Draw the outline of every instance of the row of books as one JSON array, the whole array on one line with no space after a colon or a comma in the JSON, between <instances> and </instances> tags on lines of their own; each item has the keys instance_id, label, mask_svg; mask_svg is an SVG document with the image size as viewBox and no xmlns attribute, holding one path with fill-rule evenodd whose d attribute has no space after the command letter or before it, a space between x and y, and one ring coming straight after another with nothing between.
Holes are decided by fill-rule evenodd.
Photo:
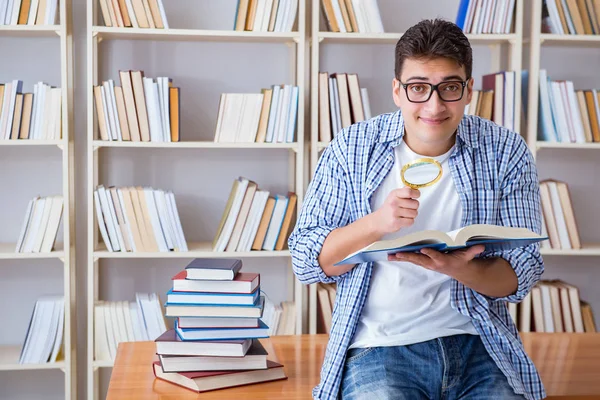
<instances>
[{"instance_id":1,"label":"row of books","mask_svg":"<svg viewBox=\"0 0 600 400\"><path fill-rule=\"evenodd\" d=\"M465 33L472 34L507 34L511 32L513 28L516 0L461 0L458 10L456 19L456 23Z\"/></svg>"},{"instance_id":2,"label":"row of books","mask_svg":"<svg viewBox=\"0 0 600 400\"><path fill-rule=\"evenodd\" d=\"M520 304L508 303L508 308L510 315L520 332L544 332L551 333L556 332L579 333L596 332L596 328L591 307L588 303L580 299L579 290L576 286L557 280L540 280Z\"/></svg>"},{"instance_id":3,"label":"row of books","mask_svg":"<svg viewBox=\"0 0 600 400\"><path fill-rule=\"evenodd\" d=\"M0 25L55 25L59 14L58 0L4 0L0 2Z\"/></svg>"},{"instance_id":4,"label":"row of books","mask_svg":"<svg viewBox=\"0 0 600 400\"><path fill-rule=\"evenodd\" d=\"M294 142L298 116L298 108L299 90L298 86L286 85L275 85L268 89L262 89L261 94L249 94L223 93L220 98L214 141L224 143L240 142L247 143L290 143Z\"/></svg>"},{"instance_id":5,"label":"row of books","mask_svg":"<svg viewBox=\"0 0 600 400\"><path fill-rule=\"evenodd\" d=\"M540 122L538 126L538 136L540 140L552 142L581 143L600 142L600 90L595 89L585 90L575 90L573 82L566 80L552 81L548 76L546 70L540 70Z\"/></svg>"},{"instance_id":6,"label":"row of books","mask_svg":"<svg viewBox=\"0 0 600 400\"><path fill-rule=\"evenodd\" d=\"M330 31L335 32L378 33L383 33L384 29L378 5L376 0L321 0L322 8L321 8Z\"/></svg>"},{"instance_id":7,"label":"row of books","mask_svg":"<svg viewBox=\"0 0 600 400\"><path fill-rule=\"evenodd\" d=\"M99 2L105 26L110 27L123 27L169 29L163 1L163 0L98 0Z\"/></svg>"},{"instance_id":8,"label":"row of books","mask_svg":"<svg viewBox=\"0 0 600 400\"><path fill-rule=\"evenodd\" d=\"M162 252L177 251L184 252L188 250L173 192L147 187L112 187L106 188L100 184L94 192L94 201L97 221L103 241L110 252Z\"/></svg>"},{"instance_id":9,"label":"row of books","mask_svg":"<svg viewBox=\"0 0 600 400\"><path fill-rule=\"evenodd\" d=\"M52 363L63 358L63 333L64 311L65 305L63 296L44 296L37 299L32 313L23 345L22 346L19 361L20 364Z\"/></svg>"},{"instance_id":10,"label":"row of books","mask_svg":"<svg viewBox=\"0 0 600 400\"><path fill-rule=\"evenodd\" d=\"M287 240L294 226L297 197L296 193L290 192L286 195L279 195L271 196L269 191L259 189L257 184L253 181L243 177L238 177L234 182L216 234L212 243L213 251L221 252L226 251L238 251L245 252L253 250L265 250L270 251L287 249Z\"/></svg>"},{"instance_id":11,"label":"row of books","mask_svg":"<svg viewBox=\"0 0 600 400\"><path fill-rule=\"evenodd\" d=\"M320 72L319 75L319 140L322 142L330 142L335 135L342 129L347 127L354 123L362 121L371 118L371 111L367 88L360 88L358 75L354 73L334 73L330 75L326 72Z\"/></svg>"},{"instance_id":12,"label":"row of books","mask_svg":"<svg viewBox=\"0 0 600 400\"><path fill-rule=\"evenodd\" d=\"M545 180L540 183L540 194L542 205L542 211L543 223L542 225L543 235L549 237L549 239L541 243L541 248L564 249L581 249L581 245L580 238L568 186L565 182L554 180Z\"/></svg>"},{"instance_id":13,"label":"row of books","mask_svg":"<svg viewBox=\"0 0 600 400\"><path fill-rule=\"evenodd\" d=\"M34 84L34 93L22 93L23 82L19 80L14 80L0 85L0 140L33 139L60 139L62 135L62 92L60 88L54 88L42 82Z\"/></svg>"},{"instance_id":14,"label":"row of books","mask_svg":"<svg viewBox=\"0 0 600 400\"><path fill-rule=\"evenodd\" d=\"M153 369L157 378L183 386L196 391L202 391L285 378L282 365L268 360L268 352L258 339L269 337L269 328L261 319L264 308L265 297L260 295L260 274L251 272L241 272L243 262L238 259L195 259L173 278L173 288L167 293L166 316L174 318L174 329L168 331L155 340L159 361L153 363ZM222 374L222 379L216 382L209 377Z\"/></svg>"},{"instance_id":15,"label":"row of books","mask_svg":"<svg viewBox=\"0 0 600 400\"><path fill-rule=\"evenodd\" d=\"M596 0L544 0L542 7L542 32L546 33L563 34L582 34L595 35L600 34L600 3Z\"/></svg>"},{"instance_id":16,"label":"row of books","mask_svg":"<svg viewBox=\"0 0 600 400\"><path fill-rule=\"evenodd\" d=\"M273 32L291 32L295 22L299 4L299 0L238 0L234 22L234 31Z\"/></svg>"},{"instance_id":17,"label":"row of books","mask_svg":"<svg viewBox=\"0 0 600 400\"><path fill-rule=\"evenodd\" d=\"M94 86L93 90L99 131L101 140L148 142L179 142L180 132L179 124L180 120L180 92L178 87L173 87L171 78L165 77L159 77L155 80L144 76L143 71L119 71L121 86L116 86L113 80L104 81L102 85Z\"/></svg>"},{"instance_id":18,"label":"row of books","mask_svg":"<svg viewBox=\"0 0 600 400\"><path fill-rule=\"evenodd\" d=\"M16 247L15 252L20 253L46 253L53 250L61 220L63 209L63 197L59 195L56 196L42 197L36 197L29 201L26 211L23 224L19 236Z\"/></svg>"},{"instance_id":19,"label":"row of books","mask_svg":"<svg viewBox=\"0 0 600 400\"><path fill-rule=\"evenodd\" d=\"M325 333L329 334L331 330L332 320L332 316L335 302L336 292L336 285L330 284L317 283L317 304L318 308L317 329L317 333Z\"/></svg>"},{"instance_id":20,"label":"row of books","mask_svg":"<svg viewBox=\"0 0 600 400\"><path fill-rule=\"evenodd\" d=\"M471 102L465 108L465 114L470 115L476 115L494 122L499 125L511 130L515 130L515 121L514 117L515 113L515 80L516 76L514 71L504 71L496 73L482 76L482 90L473 90Z\"/></svg>"},{"instance_id":21,"label":"row of books","mask_svg":"<svg viewBox=\"0 0 600 400\"><path fill-rule=\"evenodd\" d=\"M94 348L95 360L114 360L119 343L126 342L154 340L167 331L166 325L158 293L135 293L136 302L122 301L97 301L94 307Z\"/></svg>"},{"instance_id":22,"label":"row of books","mask_svg":"<svg viewBox=\"0 0 600 400\"><path fill-rule=\"evenodd\" d=\"M284 301L279 304L275 304L265 295L265 302L262 319L265 324L269 327L269 336L280 335L291 335L295 334L295 303L292 301Z\"/></svg>"}]
</instances>

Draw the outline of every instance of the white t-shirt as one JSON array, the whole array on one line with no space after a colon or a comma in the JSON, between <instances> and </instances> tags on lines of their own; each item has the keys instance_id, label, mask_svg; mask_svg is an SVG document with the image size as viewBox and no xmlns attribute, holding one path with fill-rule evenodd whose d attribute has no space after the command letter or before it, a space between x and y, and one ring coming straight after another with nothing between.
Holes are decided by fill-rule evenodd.
<instances>
[{"instance_id":1,"label":"white t-shirt","mask_svg":"<svg viewBox=\"0 0 600 400\"><path fill-rule=\"evenodd\" d=\"M362 347L406 345L421 342L440 337L464 333L477 334L470 318L453 309L450 304L451 279L448 275L442 274L408 262L374 262L368 295L350 348ZM435 229L447 232L460 228L462 213L462 206L449 169L448 160L454 149L454 147L445 154L435 158L442 166L443 173L440 180L434 185L420 189L418 214L413 225L391 234L386 235L381 239L392 239L409 233L427 229ZM416 154L403 142L395 148L395 165L371 197L371 207L373 211L381 207L391 191L404 186L401 180L400 172L403 165L423 156Z\"/></svg>"}]
</instances>

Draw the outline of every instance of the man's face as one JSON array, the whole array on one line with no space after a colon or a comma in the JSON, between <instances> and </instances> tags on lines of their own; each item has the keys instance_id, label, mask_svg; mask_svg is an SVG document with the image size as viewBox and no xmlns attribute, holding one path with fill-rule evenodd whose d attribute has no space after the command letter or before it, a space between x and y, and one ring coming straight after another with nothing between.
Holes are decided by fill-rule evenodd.
<instances>
[{"instance_id":1,"label":"man's face","mask_svg":"<svg viewBox=\"0 0 600 400\"><path fill-rule=\"evenodd\" d=\"M413 59L405 59L402 69L400 80L393 79L393 96L395 104L401 109L405 124L406 133L410 136L411 141L421 148L433 149L442 148L451 140L463 116L465 107L471 101L473 80L470 78L461 99L453 102L443 101L437 92L433 91L428 101L421 103L410 102L408 96L413 100L424 99L423 94L431 89L425 85L413 85L420 83L429 83L435 85L445 82L457 82L458 84L447 86L438 90L447 92L443 95L452 98L451 92L458 90L458 95L463 90L460 81L464 82L467 78L464 67L459 65L454 61L446 58L424 59ZM408 95L400 82L407 84L411 84L408 88Z\"/></svg>"}]
</instances>

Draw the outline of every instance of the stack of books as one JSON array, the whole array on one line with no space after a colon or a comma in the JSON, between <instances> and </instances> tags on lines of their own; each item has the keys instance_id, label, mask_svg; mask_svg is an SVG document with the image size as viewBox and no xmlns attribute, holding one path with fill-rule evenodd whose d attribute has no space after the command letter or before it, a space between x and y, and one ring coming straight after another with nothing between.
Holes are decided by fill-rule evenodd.
<instances>
[{"instance_id":1,"label":"stack of books","mask_svg":"<svg viewBox=\"0 0 600 400\"><path fill-rule=\"evenodd\" d=\"M44 253L51 252L55 246L55 242L58 232L63 210L63 197L59 195L55 196L37 197L29 201L23 223L15 250L18 253Z\"/></svg>"},{"instance_id":2,"label":"stack of books","mask_svg":"<svg viewBox=\"0 0 600 400\"><path fill-rule=\"evenodd\" d=\"M258 339L268 337L269 329L261 320L265 299L260 294L260 274L240 272L243 263L238 259L196 259L173 278L173 288L167 293L166 316L175 318L174 327L155 340L159 361L154 362L153 369L156 377L199 392L286 378L282 365L267 359L268 353Z\"/></svg>"},{"instance_id":3,"label":"stack of books","mask_svg":"<svg viewBox=\"0 0 600 400\"><path fill-rule=\"evenodd\" d=\"M323 13L330 31L334 32L379 33L383 33L384 29L378 5L376 0L321 0Z\"/></svg>"},{"instance_id":4,"label":"stack of books","mask_svg":"<svg viewBox=\"0 0 600 400\"><path fill-rule=\"evenodd\" d=\"M167 29L169 28L165 11L163 0L99 0L101 10L105 26L110 27L127 27L140 28Z\"/></svg>"}]
</instances>

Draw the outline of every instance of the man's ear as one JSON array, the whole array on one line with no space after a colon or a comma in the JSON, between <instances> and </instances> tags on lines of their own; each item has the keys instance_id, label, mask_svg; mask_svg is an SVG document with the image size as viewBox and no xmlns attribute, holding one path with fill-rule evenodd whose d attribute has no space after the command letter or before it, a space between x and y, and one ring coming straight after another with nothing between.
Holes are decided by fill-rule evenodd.
<instances>
[{"instance_id":1,"label":"man's ear","mask_svg":"<svg viewBox=\"0 0 600 400\"><path fill-rule=\"evenodd\" d=\"M395 78L392 81L392 86L393 98L394 102L399 109L401 106L401 93L402 87L399 80Z\"/></svg>"},{"instance_id":2,"label":"man's ear","mask_svg":"<svg viewBox=\"0 0 600 400\"><path fill-rule=\"evenodd\" d=\"M474 82L474 78L472 77L468 80L466 89L467 93L466 92L467 98L467 103L470 103L472 99L473 89Z\"/></svg>"}]
</instances>

